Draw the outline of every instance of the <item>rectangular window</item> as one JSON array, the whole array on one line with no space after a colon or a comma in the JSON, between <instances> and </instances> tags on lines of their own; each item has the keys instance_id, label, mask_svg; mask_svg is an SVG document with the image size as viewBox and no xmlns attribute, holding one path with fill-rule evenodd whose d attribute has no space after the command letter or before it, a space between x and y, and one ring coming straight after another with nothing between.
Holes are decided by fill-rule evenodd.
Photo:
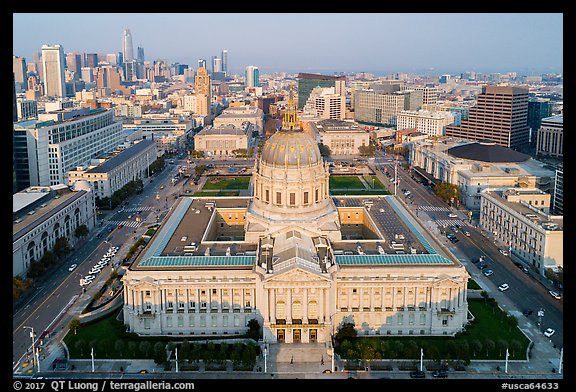
<instances>
[{"instance_id":1,"label":"rectangular window","mask_svg":"<svg viewBox=\"0 0 576 392\"><path fill-rule=\"evenodd\" d=\"M216 327L217 325L217 316L213 315L212 317L211 315L211 323L212 327Z\"/></svg>"},{"instance_id":2,"label":"rectangular window","mask_svg":"<svg viewBox=\"0 0 576 392\"><path fill-rule=\"evenodd\" d=\"M319 190L317 189L315 189L315 202L318 202L319 200Z\"/></svg>"},{"instance_id":3,"label":"rectangular window","mask_svg":"<svg viewBox=\"0 0 576 392\"><path fill-rule=\"evenodd\" d=\"M303 203L303 204L307 205L309 202L309 196L308 192L304 192Z\"/></svg>"},{"instance_id":4,"label":"rectangular window","mask_svg":"<svg viewBox=\"0 0 576 392\"><path fill-rule=\"evenodd\" d=\"M178 327L183 327L183 318L182 316L178 316Z\"/></svg>"},{"instance_id":5,"label":"rectangular window","mask_svg":"<svg viewBox=\"0 0 576 392\"><path fill-rule=\"evenodd\" d=\"M172 327L172 316L167 316L166 320L167 326L167 327L171 328L169 327Z\"/></svg>"},{"instance_id":6,"label":"rectangular window","mask_svg":"<svg viewBox=\"0 0 576 392\"><path fill-rule=\"evenodd\" d=\"M268 202L270 201L270 196L269 191L267 188L265 191L265 201Z\"/></svg>"},{"instance_id":7,"label":"rectangular window","mask_svg":"<svg viewBox=\"0 0 576 392\"><path fill-rule=\"evenodd\" d=\"M295 204L295 193L290 193L290 204L291 206L295 206L296 202Z\"/></svg>"},{"instance_id":8,"label":"rectangular window","mask_svg":"<svg viewBox=\"0 0 576 392\"><path fill-rule=\"evenodd\" d=\"M282 203L281 192L276 192L276 204L280 204Z\"/></svg>"},{"instance_id":9,"label":"rectangular window","mask_svg":"<svg viewBox=\"0 0 576 392\"><path fill-rule=\"evenodd\" d=\"M192 315L190 316L189 317L189 327L194 327L195 325L195 317L196 316Z\"/></svg>"},{"instance_id":10,"label":"rectangular window","mask_svg":"<svg viewBox=\"0 0 576 392\"><path fill-rule=\"evenodd\" d=\"M201 327L205 327L206 325L206 316L204 315L203 314L200 318L200 325Z\"/></svg>"}]
</instances>

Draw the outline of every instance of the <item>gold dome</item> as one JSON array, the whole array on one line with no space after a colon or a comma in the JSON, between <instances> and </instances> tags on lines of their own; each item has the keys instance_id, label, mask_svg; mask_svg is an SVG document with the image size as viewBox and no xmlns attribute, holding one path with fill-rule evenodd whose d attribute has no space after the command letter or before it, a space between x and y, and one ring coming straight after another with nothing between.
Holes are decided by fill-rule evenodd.
<instances>
[{"instance_id":1,"label":"gold dome","mask_svg":"<svg viewBox=\"0 0 576 392\"><path fill-rule=\"evenodd\" d=\"M299 131L278 131L268 139L262 150L261 161L269 165L284 167L305 167L322 164L322 160L319 149L315 140L306 133Z\"/></svg>"}]
</instances>

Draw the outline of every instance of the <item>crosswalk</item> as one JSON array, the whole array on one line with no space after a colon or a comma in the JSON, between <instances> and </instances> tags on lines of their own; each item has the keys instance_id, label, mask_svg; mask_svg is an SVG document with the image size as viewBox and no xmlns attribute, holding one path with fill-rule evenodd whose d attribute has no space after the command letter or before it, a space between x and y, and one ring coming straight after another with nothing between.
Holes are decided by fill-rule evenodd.
<instances>
[{"instance_id":1,"label":"crosswalk","mask_svg":"<svg viewBox=\"0 0 576 392\"><path fill-rule=\"evenodd\" d=\"M124 211L127 212L147 211L149 211L153 210L158 207L150 206L146 206L142 207L135 207L125 208Z\"/></svg>"},{"instance_id":2,"label":"crosswalk","mask_svg":"<svg viewBox=\"0 0 576 392\"><path fill-rule=\"evenodd\" d=\"M447 207L435 206L429 206L423 205L425 206L418 206L419 210L425 211L442 212L447 212L451 210Z\"/></svg>"},{"instance_id":3,"label":"crosswalk","mask_svg":"<svg viewBox=\"0 0 576 392\"><path fill-rule=\"evenodd\" d=\"M109 224L116 225L116 226L121 224L122 225L125 227L127 227L138 228L141 224L142 226L142 221L138 222L133 220L124 220L122 221L109 221Z\"/></svg>"},{"instance_id":4,"label":"crosswalk","mask_svg":"<svg viewBox=\"0 0 576 392\"><path fill-rule=\"evenodd\" d=\"M467 222L459 219L449 219L443 220L435 220L435 222L438 226L443 227L449 227L454 225L457 224L461 226L466 225L470 226L471 225Z\"/></svg>"}]
</instances>

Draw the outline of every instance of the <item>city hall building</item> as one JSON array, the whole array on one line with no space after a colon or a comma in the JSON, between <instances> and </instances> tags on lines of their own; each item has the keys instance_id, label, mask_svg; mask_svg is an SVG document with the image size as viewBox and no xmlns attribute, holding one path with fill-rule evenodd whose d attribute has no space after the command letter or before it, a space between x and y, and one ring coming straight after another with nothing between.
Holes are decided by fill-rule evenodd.
<instances>
[{"instance_id":1,"label":"city hall building","mask_svg":"<svg viewBox=\"0 0 576 392\"><path fill-rule=\"evenodd\" d=\"M245 334L250 319L256 319L263 328L264 339L268 342L327 342L343 322L353 322L360 335L453 335L463 329L467 322L468 309L466 295L468 275L463 265L440 246L394 196L345 197L329 195L329 171L319 152L316 141L297 128L296 108L291 96L281 130L269 138L255 164L252 180L253 197L200 198L181 197L159 230L124 275L124 322L130 331L142 335L218 336Z\"/></svg>"}]
</instances>

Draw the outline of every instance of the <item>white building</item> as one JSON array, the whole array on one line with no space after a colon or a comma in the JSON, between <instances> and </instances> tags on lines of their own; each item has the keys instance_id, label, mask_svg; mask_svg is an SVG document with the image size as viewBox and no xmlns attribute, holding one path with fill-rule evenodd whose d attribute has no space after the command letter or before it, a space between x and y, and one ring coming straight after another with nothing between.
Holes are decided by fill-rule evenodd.
<instances>
[{"instance_id":1,"label":"white building","mask_svg":"<svg viewBox=\"0 0 576 392\"><path fill-rule=\"evenodd\" d=\"M96 216L94 195L87 184L78 183L73 190L62 184L48 187L31 187L23 190L13 195L13 276L26 274L31 262L40 260L46 251L51 251L58 237L65 237L71 246L74 246L78 239L73 233L79 225L86 225L90 231L95 225Z\"/></svg>"},{"instance_id":2,"label":"white building","mask_svg":"<svg viewBox=\"0 0 576 392\"><path fill-rule=\"evenodd\" d=\"M78 181L86 181L91 187L95 196L100 198L111 197L113 193L120 189L129 182L134 180L143 179L149 177L149 167L157 158L157 148L154 140L141 140L127 148L100 164L93 166L83 166L79 167L74 170L69 171L68 176L69 185L72 186Z\"/></svg>"},{"instance_id":3,"label":"white building","mask_svg":"<svg viewBox=\"0 0 576 392\"><path fill-rule=\"evenodd\" d=\"M310 122L310 128L313 132L318 142L323 144L329 147L332 156L356 156L360 155L359 147L369 145L370 137L369 131L362 129L356 123L338 120L320 120L319 122Z\"/></svg>"},{"instance_id":4,"label":"white building","mask_svg":"<svg viewBox=\"0 0 576 392\"><path fill-rule=\"evenodd\" d=\"M444 135L445 126L452 124L454 120L454 117L452 113L443 111L434 111L417 110L419 111L404 110L399 113L397 119L397 129L400 130L411 128L415 128L419 132L432 136L440 136Z\"/></svg>"},{"instance_id":5,"label":"white building","mask_svg":"<svg viewBox=\"0 0 576 392\"><path fill-rule=\"evenodd\" d=\"M38 111L37 102L34 100L30 100L19 98L17 101L17 110L18 120L36 119L38 115Z\"/></svg>"},{"instance_id":6,"label":"white building","mask_svg":"<svg viewBox=\"0 0 576 392\"><path fill-rule=\"evenodd\" d=\"M112 152L123 140L122 129L122 123L114 121L114 111L102 109L77 108L75 109L65 109L39 115L39 120L30 120L14 123L14 137L19 143L27 145L27 149L23 156L18 157L27 161L28 175L32 186L40 185L44 186L68 183L67 175L68 171L87 163L96 156Z\"/></svg>"},{"instance_id":7,"label":"white building","mask_svg":"<svg viewBox=\"0 0 576 392\"><path fill-rule=\"evenodd\" d=\"M65 76L65 57L62 45L56 45L52 46L46 45L42 45L42 63L44 79L44 93L46 96L64 98L66 97Z\"/></svg>"},{"instance_id":8,"label":"white building","mask_svg":"<svg viewBox=\"0 0 576 392\"><path fill-rule=\"evenodd\" d=\"M534 188L486 188L481 193L480 224L484 229L494 233L497 239L503 243L508 244L512 258L517 258L538 270L541 275L549 268L555 271L563 267L563 217L550 215L550 194Z\"/></svg>"},{"instance_id":9,"label":"white building","mask_svg":"<svg viewBox=\"0 0 576 392\"><path fill-rule=\"evenodd\" d=\"M385 125L396 126L398 114L404 110L417 110L421 108L422 104L422 92L413 90L397 91L389 93L385 92L383 93L372 89L364 90L355 91L354 116L354 120L358 121Z\"/></svg>"},{"instance_id":10,"label":"white building","mask_svg":"<svg viewBox=\"0 0 576 392\"><path fill-rule=\"evenodd\" d=\"M303 109L303 113L311 115L320 119L327 119L344 120L346 113L346 97L335 93L335 87L317 87L312 90L308 99Z\"/></svg>"},{"instance_id":11,"label":"white building","mask_svg":"<svg viewBox=\"0 0 576 392\"><path fill-rule=\"evenodd\" d=\"M226 156L231 157L235 156L233 152L240 149L247 150L251 147L252 133L256 129L254 124L250 123L245 123L241 126L229 125L209 126L205 127L194 136L194 150L200 152L204 152L206 156Z\"/></svg>"},{"instance_id":12,"label":"white building","mask_svg":"<svg viewBox=\"0 0 576 392\"><path fill-rule=\"evenodd\" d=\"M537 155L543 155L561 158L563 157L563 115L549 117L541 119L541 126L537 133L536 152Z\"/></svg>"},{"instance_id":13,"label":"white building","mask_svg":"<svg viewBox=\"0 0 576 392\"><path fill-rule=\"evenodd\" d=\"M254 125L254 129L260 133L262 133L264 128L264 113L260 108L248 105L239 106L229 107L222 111L220 115L214 118L213 123L214 129L221 126L232 125L239 128L244 126L247 121Z\"/></svg>"}]
</instances>

